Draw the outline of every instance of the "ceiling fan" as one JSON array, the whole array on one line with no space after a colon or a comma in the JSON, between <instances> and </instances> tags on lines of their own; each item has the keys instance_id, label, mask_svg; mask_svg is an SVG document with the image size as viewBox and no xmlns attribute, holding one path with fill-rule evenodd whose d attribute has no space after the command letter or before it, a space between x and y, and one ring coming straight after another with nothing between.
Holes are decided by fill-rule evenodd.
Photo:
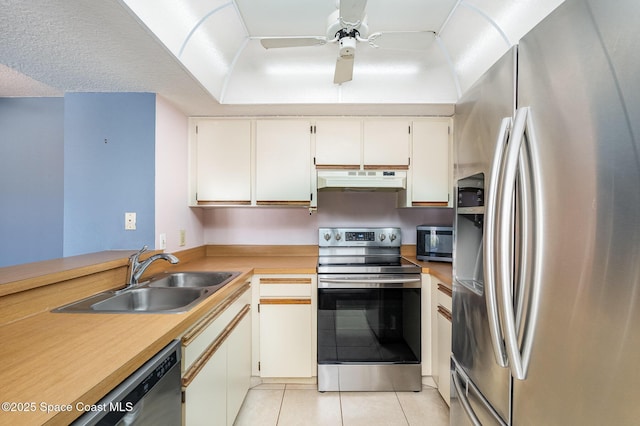
<instances>
[{"instance_id":1,"label":"ceiling fan","mask_svg":"<svg viewBox=\"0 0 640 426\"><path fill-rule=\"evenodd\" d=\"M409 41L418 42L424 46L425 41L434 39L435 31L407 31L377 32L369 34L365 11L367 0L335 0L339 4L338 9L329 16L326 36L290 37L264 37L260 39L262 46L266 49L295 47L318 46L330 43L338 43L339 49L334 75L334 84L340 84L352 80L356 47L358 42L366 42L374 48L412 49L407 47Z\"/></svg>"}]
</instances>

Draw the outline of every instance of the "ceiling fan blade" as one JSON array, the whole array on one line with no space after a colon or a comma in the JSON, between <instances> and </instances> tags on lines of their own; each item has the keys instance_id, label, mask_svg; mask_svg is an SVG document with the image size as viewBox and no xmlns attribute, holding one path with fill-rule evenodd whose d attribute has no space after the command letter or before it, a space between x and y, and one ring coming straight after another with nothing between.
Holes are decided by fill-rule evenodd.
<instances>
[{"instance_id":1,"label":"ceiling fan blade","mask_svg":"<svg viewBox=\"0 0 640 426\"><path fill-rule=\"evenodd\" d=\"M435 32L431 31L398 31L396 32L381 32L370 34L368 38L368 43L373 47L386 49L405 50L426 50L432 45L435 40Z\"/></svg>"},{"instance_id":2,"label":"ceiling fan blade","mask_svg":"<svg viewBox=\"0 0 640 426\"><path fill-rule=\"evenodd\" d=\"M355 26L361 22L364 16L364 13L367 2L367 0L340 0L340 17L345 24L352 24Z\"/></svg>"},{"instance_id":3,"label":"ceiling fan blade","mask_svg":"<svg viewBox=\"0 0 640 426\"><path fill-rule=\"evenodd\" d=\"M300 47L323 45L326 44L326 38L322 37L275 37L273 38L262 38L260 41L262 45L265 49L277 48Z\"/></svg>"},{"instance_id":4,"label":"ceiling fan blade","mask_svg":"<svg viewBox=\"0 0 640 426\"><path fill-rule=\"evenodd\" d=\"M340 84L349 81L351 81L353 76L354 56L344 57L339 56L336 62L336 66L334 76L334 84Z\"/></svg>"}]
</instances>

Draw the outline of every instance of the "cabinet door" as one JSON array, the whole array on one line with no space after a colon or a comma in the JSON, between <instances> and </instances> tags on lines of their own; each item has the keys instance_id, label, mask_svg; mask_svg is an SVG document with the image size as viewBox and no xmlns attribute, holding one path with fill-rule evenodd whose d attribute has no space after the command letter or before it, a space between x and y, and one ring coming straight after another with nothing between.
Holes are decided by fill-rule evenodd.
<instances>
[{"instance_id":1,"label":"cabinet door","mask_svg":"<svg viewBox=\"0 0 640 426\"><path fill-rule=\"evenodd\" d=\"M430 289L431 297L430 304L431 308L430 312L431 326L431 373L434 381L438 386L440 380L438 368L439 354L438 345L439 341L438 336L438 292L436 279L432 278L430 281Z\"/></svg>"},{"instance_id":2,"label":"cabinet door","mask_svg":"<svg viewBox=\"0 0 640 426\"><path fill-rule=\"evenodd\" d=\"M259 120L256 124L256 196L258 204L299 203L309 204L311 197L311 137L310 122L303 120Z\"/></svg>"},{"instance_id":3,"label":"cabinet door","mask_svg":"<svg viewBox=\"0 0 640 426\"><path fill-rule=\"evenodd\" d=\"M422 376L432 376L432 341L433 337L431 313L432 309L431 304L431 276L428 274L422 274L421 277L422 281L421 300L421 330L422 358L421 362L422 366Z\"/></svg>"},{"instance_id":4,"label":"cabinet door","mask_svg":"<svg viewBox=\"0 0 640 426\"><path fill-rule=\"evenodd\" d=\"M441 395L447 404L448 406L450 403L450 366L451 344L451 312L440 304L438 311L438 372L439 376L438 389Z\"/></svg>"},{"instance_id":5,"label":"cabinet door","mask_svg":"<svg viewBox=\"0 0 640 426\"><path fill-rule=\"evenodd\" d=\"M184 408L185 424L192 426L217 424L215 425L225 425L227 422L227 350L225 341L208 360L204 366L193 380L186 388L184 398Z\"/></svg>"},{"instance_id":6,"label":"cabinet door","mask_svg":"<svg viewBox=\"0 0 640 426\"><path fill-rule=\"evenodd\" d=\"M417 121L413 122L412 155L412 204L417 206L422 205L431 206L449 206L451 187L451 167L449 135L450 123L448 119L442 120Z\"/></svg>"},{"instance_id":7,"label":"cabinet door","mask_svg":"<svg viewBox=\"0 0 640 426\"><path fill-rule=\"evenodd\" d=\"M196 156L197 178L197 200L201 202L205 201L234 204L251 203L251 122L247 120L204 120L197 123L197 151Z\"/></svg>"},{"instance_id":8,"label":"cabinet door","mask_svg":"<svg viewBox=\"0 0 640 426\"><path fill-rule=\"evenodd\" d=\"M260 306L260 370L262 377L309 377L313 375L312 362L312 322L311 301L304 299L271 299L267 300L261 299Z\"/></svg>"},{"instance_id":9,"label":"cabinet door","mask_svg":"<svg viewBox=\"0 0 640 426\"><path fill-rule=\"evenodd\" d=\"M227 425L232 425L239 411L250 386L251 374L251 315L246 315L238 324L226 342L227 348Z\"/></svg>"},{"instance_id":10,"label":"cabinet door","mask_svg":"<svg viewBox=\"0 0 640 426\"><path fill-rule=\"evenodd\" d=\"M363 136L363 162L365 168L382 168L386 167L395 168L408 168L409 164L409 148L410 122L405 120L380 119L382 120L368 120L364 121Z\"/></svg>"},{"instance_id":11,"label":"cabinet door","mask_svg":"<svg viewBox=\"0 0 640 426\"><path fill-rule=\"evenodd\" d=\"M315 125L316 150L315 159L316 166L337 166L341 168L352 168L359 169L361 162L361 120L318 120Z\"/></svg>"}]
</instances>

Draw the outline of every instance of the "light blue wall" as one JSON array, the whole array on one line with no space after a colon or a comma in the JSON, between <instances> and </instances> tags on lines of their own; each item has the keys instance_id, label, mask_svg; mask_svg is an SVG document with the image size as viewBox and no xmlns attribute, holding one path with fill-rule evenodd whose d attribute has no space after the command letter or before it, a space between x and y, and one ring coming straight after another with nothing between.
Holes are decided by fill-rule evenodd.
<instances>
[{"instance_id":1,"label":"light blue wall","mask_svg":"<svg viewBox=\"0 0 640 426\"><path fill-rule=\"evenodd\" d=\"M0 267L61 257L63 249L63 145L64 140L63 127L64 103L62 98L0 98Z\"/></svg>"},{"instance_id":2,"label":"light blue wall","mask_svg":"<svg viewBox=\"0 0 640 426\"><path fill-rule=\"evenodd\" d=\"M155 218L155 93L79 93L64 95L64 234L63 255L67 256L112 249L136 249L145 245L154 246ZM124 212L137 212L137 231L124 231Z\"/></svg>"}]
</instances>

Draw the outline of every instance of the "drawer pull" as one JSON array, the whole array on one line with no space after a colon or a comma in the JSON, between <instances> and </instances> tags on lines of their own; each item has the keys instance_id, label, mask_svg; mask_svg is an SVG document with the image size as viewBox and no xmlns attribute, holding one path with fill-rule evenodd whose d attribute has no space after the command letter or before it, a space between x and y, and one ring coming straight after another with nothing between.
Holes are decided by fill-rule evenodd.
<instances>
[{"instance_id":1,"label":"drawer pull","mask_svg":"<svg viewBox=\"0 0 640 426\"><path fill-rule=\"evenodd\" d=\"M247 291L250 289L250 281L247 281L226 299L215 308L207 314L193 327L182 337L182 346L187 346L207 328L212 323L229 307Z\"/></svg>"},{"instance_id":2,"label":"drawer pull","mask_svg":"<svg viewBox=\"0 0 640 426\"><path fill-rule=\"evenodd\" d=\"M448 287L443 284L439 283L438 283L437 287L438 291L439 291L449 296L450 297L452 297L452 290Z\"/></svg>"},{"instance_id":3,"label":"drawer pull","mask_svg":"<svg viewBox=\"0 0 640 426\"><path fill-rule=\"evenodd\" d=\"M182 385L183 389L189 386L189 385L226 340L246 315L250 312L251 307L248 303L242 309L225 328L220 334L207 348L185 373L182 379Z\"/></svg>"},{"instance_id":4,"label":"drawer pull","mask_svg":"<svg viewBox=\"0 0 640 426\"><path fill-rule=\"evenodd\" d=\"M279 284L304 284L311 285L312 281L311 278L300 277L288 278L281 277L279 278L260 278L260 285Z\"/></svg>"},{"instance_id":5,"label":"drawer pull","mask_svg":"<svg viewBox=\"0 0 640 426\"><path fill-rule=\"evenodd\" d=\"M452 322L452 315L450 311L441 305L439 305L437 309L438 313L442 315L442 316L450 322Z\"/></svg>"},{"instance_id":6,"label":"drawer pull","mask_svg":"<svg viewBox=\"0 0 640 426\"><path fill-rule=\"evenodd\" d=\"M293 305L297 304L300 305L311 304L311 299L302 299L284 298L279 299L260 299L260 304L283 305Z\"/></svg>"}]
</instances>

